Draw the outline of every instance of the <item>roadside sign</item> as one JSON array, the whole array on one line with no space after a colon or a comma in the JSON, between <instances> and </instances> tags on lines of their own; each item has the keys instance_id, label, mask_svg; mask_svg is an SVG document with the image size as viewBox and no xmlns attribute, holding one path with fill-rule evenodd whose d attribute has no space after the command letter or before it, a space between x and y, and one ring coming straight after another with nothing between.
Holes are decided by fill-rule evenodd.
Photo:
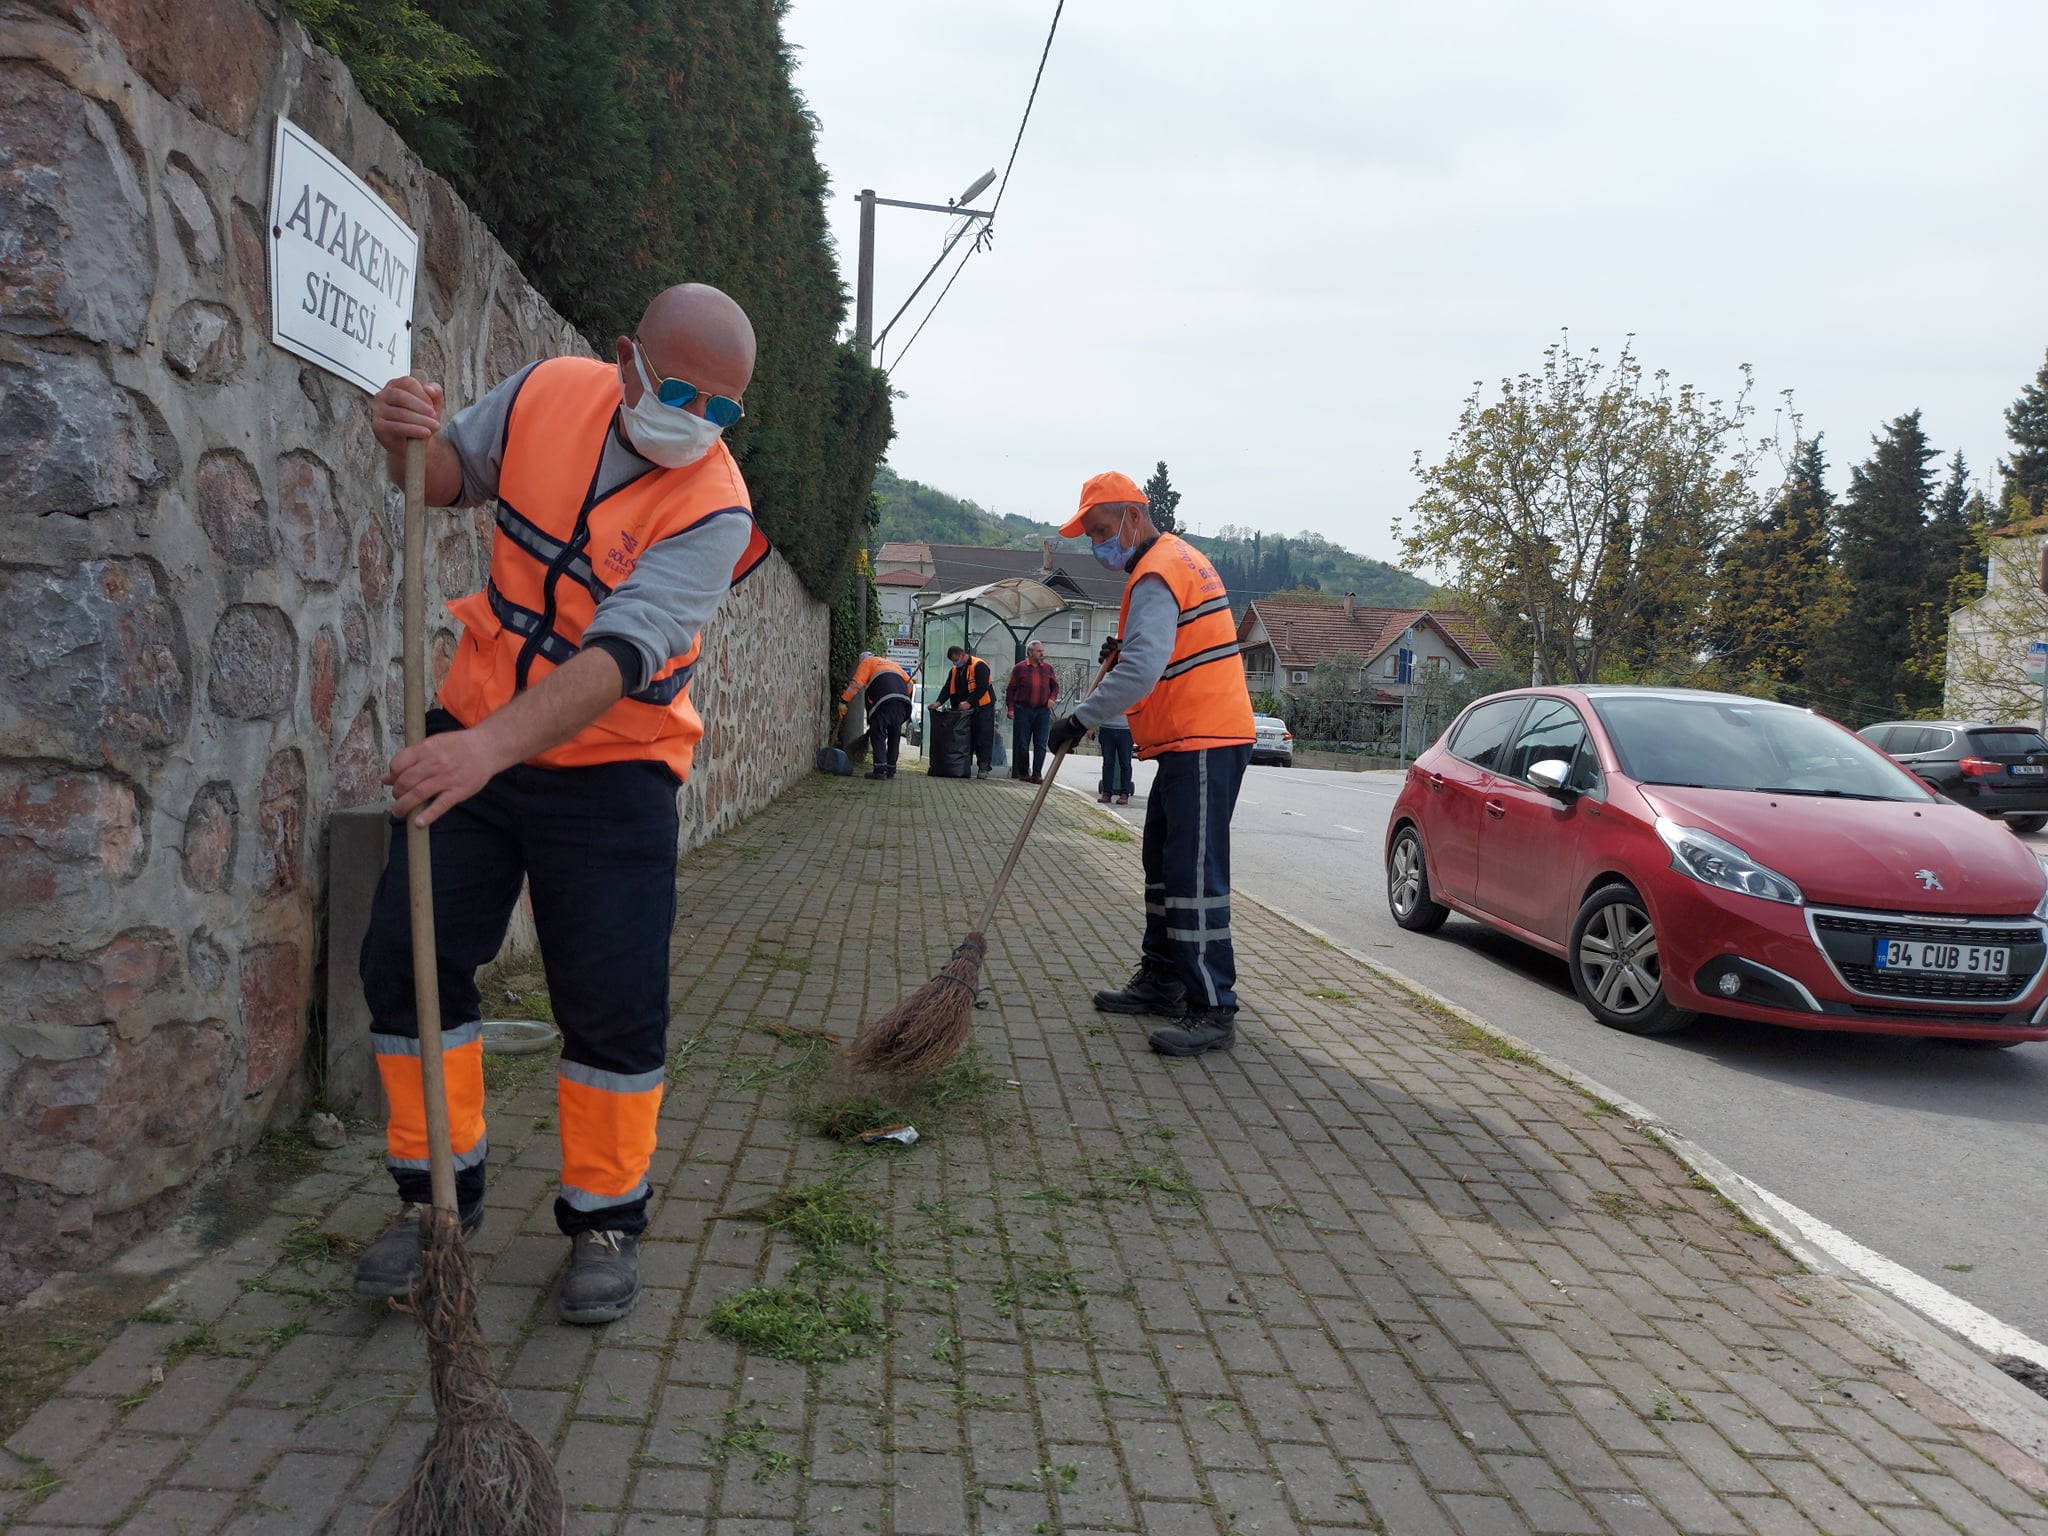
<instances>
[{"instance_id":1,"label":"roadside sign","mask_svg":"<svg viewBox=\"0 0 2048 1536\"><path fill-rule=\"evenodd\" d=\"M2023 660L2025 674L2031 681L2040 682L2048 679L2048 641L2034 641L2029 646Z\"/></svg>"},{"instance_id":2,"label":"roadside sign","mask_svg":"<svg viewBox=\"0 0 2048 1536\"><path fill-rule=\"evenodd\" d=\"M270 211L270 301L273 343L312 361L373 394L392 378L409 373L419 238L367 183L296 125L280 115L275 128Z\"/></svg>"}]
</instances>

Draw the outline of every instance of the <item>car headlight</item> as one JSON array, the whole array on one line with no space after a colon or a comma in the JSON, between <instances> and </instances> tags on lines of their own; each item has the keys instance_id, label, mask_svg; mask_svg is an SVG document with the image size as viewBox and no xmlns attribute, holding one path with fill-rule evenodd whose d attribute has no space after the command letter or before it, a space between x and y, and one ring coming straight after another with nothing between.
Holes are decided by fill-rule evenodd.
<instances>
[{"instance_id":1,"label":"car headlight","mask_svg":"<svg viewBox=\"0 0 2048 1536\"><path fill-rule=\"evenodd\" d=\"M1699 829L1682 826L1669 818L1659 817L1655 825L1657 833L1672 851L1674 868L1710 886L1791 905L1803 905L1803 895L1791 880L1763 865L1732 843Z\"/></svg>"},{"instance_id":2,"label":"car headlight","mask_svg":"<svg viewBox=\"0 0 2048 1536\"><path fill-rule=\"evenodd\" d=\"M2048 884L2044 884L2043 894L2032 914L2035 919L2039 920L2048 921ZM2043 864L2044 880L2048 880L2048 859L2038 861Z\"/></svg>"}]
</instances>

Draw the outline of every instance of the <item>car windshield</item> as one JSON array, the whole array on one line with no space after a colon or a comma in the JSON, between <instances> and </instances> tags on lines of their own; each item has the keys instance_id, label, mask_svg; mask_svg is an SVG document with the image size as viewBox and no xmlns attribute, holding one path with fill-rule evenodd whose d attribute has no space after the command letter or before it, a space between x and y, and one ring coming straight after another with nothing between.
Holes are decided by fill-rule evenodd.
<instances>
[{"instance_id":1,"label":"car windshield","mask_svg":"<svg viewBox=\"0 0 2048 1536\"><path fill-rule=\"evenodd\" d=\"M1785 705L1712 696L1688 697L1627 695L1591 700L1626 773L1641 783L1765 791L1789 794L1906 801L1928 798L1929 790L1862 739L1822 718Z\"/></svg>"},{"instance_id":2,"label":"car windshield","mask_svg":"<svg viewBox=\"0 0 2048 1536\"><path fill-rule=\"evenodd\" d=\"M2037 731L2023 729L1974 731L1970 733L1970 743L1977 752L1997 756L2038 754L2048 752L2048 744Z\"/></svg>"}]
</instances>

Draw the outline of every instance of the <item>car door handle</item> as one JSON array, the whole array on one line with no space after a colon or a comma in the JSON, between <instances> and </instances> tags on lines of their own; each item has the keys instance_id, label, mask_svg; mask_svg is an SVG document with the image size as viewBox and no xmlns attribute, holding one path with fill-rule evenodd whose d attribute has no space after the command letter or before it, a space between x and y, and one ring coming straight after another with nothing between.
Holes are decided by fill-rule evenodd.
<instances>
[{"instance_id":1,"label":"car door handle","mask_svg":"<svg viewBox=\"0 0 2048 1536\"><path fill-rule=\"evenodd\" d=\"M1442 791L1445 782L1442 774L1431 771L1423 774L1430 789L1434 791Z\"/></svg>"},{"instance_id":2,"label":"car door handle","mask_svg":"<svg viewBox=\"0 0 2048 1536\"><path fill-rule=\"evenodd\" d=\"M1498 800L1487 800L1485 804L1486 814L1495 819L1502 819L1506 813L1506 806Z\"/></svg>"}]
</instances>

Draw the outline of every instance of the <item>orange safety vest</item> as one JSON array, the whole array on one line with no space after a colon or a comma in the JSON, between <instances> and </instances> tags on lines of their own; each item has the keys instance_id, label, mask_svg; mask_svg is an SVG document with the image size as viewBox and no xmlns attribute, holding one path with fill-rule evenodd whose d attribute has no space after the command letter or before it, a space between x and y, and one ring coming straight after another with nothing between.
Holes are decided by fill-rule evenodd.
<instances>
[{"instance_id":1,"label":"orange safety vest","mask_svg":"<svg viewBox=\"0 0 2048 1536\"><path fill-rule=\"evenodd\" d=\"M1127 717L1139 758L1149 759L1165 753L1254 743L1255 730L1245 671L1240 662L1235 623L1225 588L1213 565L1191 544L1171 534L1162 534L1132 569L1121 605L1118 634L1128 634L1130 592L1141 578L1155 575L1165 580L1180 610L1175 645L1159 682L1144 699L1128 708Z\"/></svg>"},{"instance_id":2,"label":"orange safety vest","mask_svg":"<svg viewBox=\"0 0 2048 1536\"><path fill-rule=\"evenodd\" d=\"M992 705L994 701L991 673L986 662L970 653L963 662L953 667L947 685L942 692L943 696L980 707ZM978 694L970 696L969 691L973 686L974 670L981 667L984 681Z\"/></svg>"},{"instance_id":3,"label":"orange safety vest","mask_svg":"<svg viewBox=\"0 0 2048 1536\"><path fill-rule=\"evenodd\" d=\"M484 590L449 604L464 628L451 669L440 691L440 704L466 726L473 726L575 654L599 602L630 576L641 554L661 540L717 516L752 516L749 493L728 449L720 441L700 462L680 469L655 468L604 496L595 493L601 459L623 398L613 364L565 356L542 362L527 374L508 413L489 578ZM703 643L699 634L685 653L670 658L642 688L622 698L576 735L530 760L559 769L622 760L659 760L684 780L703 727L687 689ZM766 538L755 528L730 580L737 586L769 553Z\"/></svg>"},{"instance_id":4,"label":"orange safety vest","mask_svg":"<svg viewBox=\"0 0 2048 1536\"><path fill-rule=\"evenodd\" d=\"M850 703L858 693L863 692L879 674L892 673L904 680L905 691L899 696L909 698L909 675L899 664L887 657L874 656L858 664L849 684L841 695L842 701Z\"/></svg>"}]
</instances>

